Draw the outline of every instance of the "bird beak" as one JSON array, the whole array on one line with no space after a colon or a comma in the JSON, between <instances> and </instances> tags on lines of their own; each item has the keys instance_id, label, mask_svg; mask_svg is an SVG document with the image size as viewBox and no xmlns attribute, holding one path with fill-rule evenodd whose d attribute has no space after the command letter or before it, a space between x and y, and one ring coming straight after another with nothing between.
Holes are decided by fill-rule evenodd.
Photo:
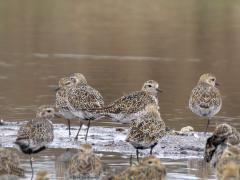
<instances>
[{"instance_id":1,"label":"bird beak","mask_svg":"<svg viewBox=\"0 0 240 180\"><path fill-rule=\"evenodd\" d=\"M59 87L55 88L54 89L55 93L56 92L61 88Z\"/></svg>"},{"instance_id":2,"label":"bird beak","mask_svg":"<svg viewBox=\"0 0 240 180\"><path fill-rule=\"evenodd\" d=\"M220 86L220 84L216 82L215 84L216 86Z\"/></svg>"},{"instance_id":3,"label":"bird beak","mask_svg":"<svg viewBox=\"0 0 240 180\"><path fill-rule=\"evenodd\" d=\"M56 113L54 114L56 118L61 118L61 116L58 112L54 112Z\"/></svg>"},{"instance_id":4,"label":"bird beak","mask_svg":"<svg viewBox=\"0 0 240 180\"><path fill-rule=\"evenodd\" d=\"M160 93L163 92L163 90L158 88L156 89L157 91L158 92Z\"/></svg>"}]
</instances>

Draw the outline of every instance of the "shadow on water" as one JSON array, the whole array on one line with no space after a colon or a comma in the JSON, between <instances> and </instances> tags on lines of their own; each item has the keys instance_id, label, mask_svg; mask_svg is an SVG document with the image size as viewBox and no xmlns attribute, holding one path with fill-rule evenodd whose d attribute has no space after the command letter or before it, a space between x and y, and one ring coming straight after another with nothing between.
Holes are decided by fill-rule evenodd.
<instances>
[{"instance_id":1,"label":"shadow on water","mask_svg":"<svg viewBox=\"0 0 240 180\"><path fill-rule=\"evenodd\" d=\"M80 72L86 75L88 82L102 93L107 103L127 92L140 89L144 81L151 79L157 80L164 91L160 96L161 114L167 125L178 130L182 127L188 125L193 125L196 131L202 131L206 122L190 112L188 108L188 100L191 90L195 85L200 75L204 72L211 72L216 74L218 80L222 85L220 89L223 96L223 108L210 124L210 130L214 129L217 123L226 122L230 123L239 129L239 97L240 88L238 78L240 74L239 68L240 64L240 27L239 23L240 11L240 1L211 0L185 0L181 1L175 0L171 1L157 0L143 2L136 0L126 3L120 0L85 1L63 0L23 1L12 0L1 2L0 10L0 81L1 85L0 96L1 102L0 106L1 118L7 121L24 121L35 116L35 110L39 105L53 103L55 98L54 89L59 78L73 72ZM189 179L214 178L212 170L202 168L198 160L190 159L171 160L163 157L163 162L168 166L168 179ZM56 148L52 148L36 156L34 164L36 170L44 168L53 170L56 157L64 150ZM128 164L128 157L122 154L116 154L108 152L101 152L107 167L122 168ZM104 119L94 124L97 126L112 127L123 126ZM22 156L25 168L29 170L28 157ZM66 123L63 118L54 123ZM51 171L53 178L56 171Z\"/></svg>"}]
</instances>

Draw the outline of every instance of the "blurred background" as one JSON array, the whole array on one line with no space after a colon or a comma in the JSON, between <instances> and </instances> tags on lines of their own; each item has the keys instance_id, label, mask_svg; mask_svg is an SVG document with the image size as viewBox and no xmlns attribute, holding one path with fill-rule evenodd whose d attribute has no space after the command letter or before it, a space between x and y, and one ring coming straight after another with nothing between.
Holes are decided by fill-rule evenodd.
<instances>
[{"instance_id":1,"label":"blurred background","mask_svg":"<svg viewBox=\"0 0 240 180\"><path fill-rule=\"evenodd\" d=\"M198 131L202 131L207 121L198 117L188 109L188 101L191 90L196 84L200 75L207 72L214 73L221 85L220 90L223 97L223 105L222 109L212 122L209 130L213 130L216 123L227 122L239 128L240 90L239 78L240 59L240 2L236 0L227 1L223 0L171 0L167 1L161 0L144 1L138 0L125 1L119 0L67 0L45 0L37 1L27 0L21 1L9 0L0 2L0 102L0 117L9 121L19 121L29 119L35 116L35 110L39 105L53 103L55 99L54 89L57 85L59 78L78 71L85 75L90 85L98 89L103 95L107 104L123 94L140 89L145 81L151 79L157 80L164 92L159 96L162 116L168 126L178 130L184 126L191 125ZM104 119L94 125L113 126L123 126ZM63 119L59 122L65 123Z\"/></svg>"}]
</instances>

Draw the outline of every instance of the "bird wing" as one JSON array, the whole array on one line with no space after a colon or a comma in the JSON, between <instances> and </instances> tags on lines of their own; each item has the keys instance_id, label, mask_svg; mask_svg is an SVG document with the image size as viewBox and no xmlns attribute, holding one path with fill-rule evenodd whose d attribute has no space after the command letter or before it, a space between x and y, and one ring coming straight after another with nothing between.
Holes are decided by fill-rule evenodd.
<instances>
[{"instance_id":1,"label":"bird wing","mask_svg":"<svg viewBox=\"0 0 240 180\"><path fill-rule=\"evenodd\" d=\"M197 86L192 90L191 101L189 102L192 102L193 106L198 106L201 108L209 108L213 106L220 106L222 102L220 93L218 89L209 85L205 83Z\"/></svg>"},{"instance_id":2,"label":"bird wing","mask_svg":"<svg viewBox=\"0 0 240 180\"><path fill-rule=\"evenodd\" d=\"M147 104L151 103L155 103L154 99L148 94L146 92L142 91L137 91L128 95L120 97L120 98L116 100L108 106L104 108L104 111L108 113L113 113L117 114L121 112L122 113L135 113L139 111L140 110L144 109Z\"/></svg>"},{"instance_id":3,"label":"bird wing","mask_svg":"<svg viewBox=\"0 0 240 180\"><path fill-rule=\"evenodd\" d=\"M75 110L90 109L99 108L103 106L104 102L103 98L99 92L90 86L86 85L86 86L75 87L70 90L69 90L67 98L67 100L71 107Z\"/></svg>"}]
</instances>

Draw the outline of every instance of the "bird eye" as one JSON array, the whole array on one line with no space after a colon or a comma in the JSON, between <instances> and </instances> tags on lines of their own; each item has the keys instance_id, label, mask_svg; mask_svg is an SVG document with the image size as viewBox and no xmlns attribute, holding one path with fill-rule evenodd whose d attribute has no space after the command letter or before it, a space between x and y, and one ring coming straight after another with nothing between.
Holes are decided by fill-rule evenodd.
<instances>
[{"instance_id":1,"label":"bird eye","mask_svg":"<svg viewBox=\"0 0 240 180\"><path fill-rule=\"evenodd\" d=\"M211 81L215 81L214 77L213 79L212 77Z\"/></svg>"},{"instance_id":2,"label":"bird eye","mask_svg":"<svg viewBox=\"0 0 240 180\"><path fill-rule=\"evenodd\" d=\"M52 110L47 110L48 113L52 112L50 111Z\"/></svg>"},{"instance_id":3,"label":"bird eye","mask_svg":"<svg viewBox=\"0 0 240 180\"><path fill-rule=\"evenodd\" d=\"M74 82L76 82L76 79L72 77L69 79Z\"/></svg>"},{"instance_id":4,"label":"bird eye","mask_svg":"<svg viewBox=\"0 0 240 180\"><path fill-rule=\"evenodd\" d=\"M152 87L152 85L148 85L148 87Z\"/></svg>"}]
</instances>

